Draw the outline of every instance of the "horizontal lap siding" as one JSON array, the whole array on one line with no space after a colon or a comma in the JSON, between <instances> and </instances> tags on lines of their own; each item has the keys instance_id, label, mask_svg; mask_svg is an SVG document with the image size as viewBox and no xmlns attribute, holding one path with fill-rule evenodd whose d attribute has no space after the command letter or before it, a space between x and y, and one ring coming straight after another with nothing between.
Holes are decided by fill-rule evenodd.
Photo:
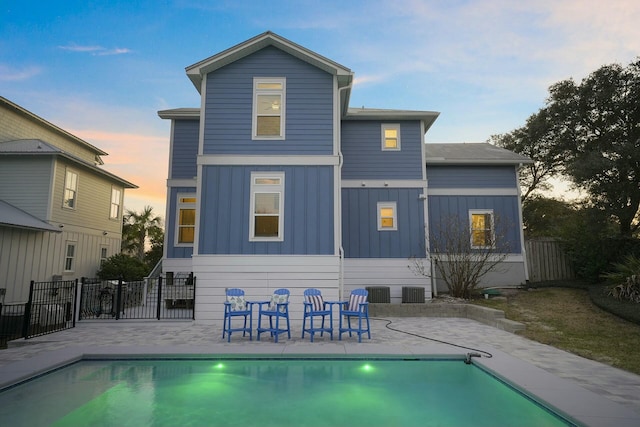
<instances>
[{"instance_id":1,"label":"horizontal lap siding","mask_svg":"<svg viewBox=\"0 0 640 427\"><path fill-rule=\"evenodd\" d=\"M7 156L0 159L0 199L21 209L42 220L49 220L50 184L53 165L52 157ZM62 204L62 193L58 200Z\"/></svg>"},{"instance_id":2,"label":"horizontal lap siding","mask_svg":"<svg viewBox=\"0 0 640 427\"><path fill-rule=\"evenodd\" d=\"M433 189L448 188L508 188L515 189L518 185L516 174L514 166L435 166L427 165L426 169L429 188Z\"/></svg>"},{"instance_id":3,"label":"horizontal lap siding","mask_svg":"<svg viewBox=\"0 0 640 427\"><path fill-rule=\"evenodd\" d=\"M424 207L424 202L418 198L423 189L373 188L351 188L342 190L343 246L346 258L407 258L411 256L418 256L423 257L425 252ZM397 231L377 231L377 202L397 201Z\"/></svg>"},{"instance_id":4,"label":"horizontal lap siding","mask_svg":"<svg viewBox=\"0 0 640 427\"><path fill-rule=\"evenodd\" d=\"M197 172L196 166L198 149L199 133L199 120L175 120L173 129L172 152L170 179L190 179L196 176Z\"/></svg>"},{"instance_id":5,"label":"horizontal lap siding","mask_svg":"<svg viewBox=\"0 0 640 427\"><path fill-rule=\"evenodd\" d=\"M342 179L423 179L422 170L422 138L419 121L383 122L386 123L400 123L401 129L400 135L401 151L382 151L381 144L381 121L342 121L342 138L341 142L343 158Z\"/></svg>"},{"instance_id":6,"label":"horizontal lap siding","mask_svg":"<svg viewBox=\"0 0 640 427\"><path fill-rule=\"evenodd\" d=\"M334 253L334 227L333 166L289 166L285 167L265 166L204 166L202 177L202 198L199 241L199 254L255 254L278 255L292 254L303 255L326 255ZM250 177L252 171L281 171L285 172L284 215L284 242L249 242L250 200Z\"/></svg>"},{"instance_id":7,"label":"horizontal lap siding","mask_svg":"<svg viewBox=\"0 0 640 427\"><path fill-rule=\"evenodd\" d=\"M169 189L169 198L168 202L169 206L169 213L167 218L165 231L167 251L167 258L190 258L193 252L193 246L185 247L181 246L176 248L175 243L176 226L177 218L177 195L180 193L191 193L195 195L196 191L195 187L174 187Z\"/></svg>"},{"instance_id":8,"label":"horizontal lap siding","mask_svg":"<svg viewBox=\"0 0 640 427\"><path fill-rule=\"evenodd\" d=\"M246 300L253 301L267 300L276 288L286 288L290 290L290 316L292 320L301 320L303 309L303 291L308 288L319 288L326 300L338 300L338 291L340 264L338 256L194 256L193 261L193 271L197 278L196 297L196 321L205 323L222 322L226 288L244 288ZM257 324L257 308L254 308L254 325Z\"/></svg>"},{"instance_id":9,"label":"horizontal lap siding","mask_svg":"<svg viewBox=\"0 0 640 427\"><path fill-rule=\"evenodd\" d=\"M204 154L235 154L300 155L333 154L333 76L273 47L268 47L211 73L207 77L204 146ZM252 140L253 77L286 77L286 87L285 140Z\"/></svg>"},{"instance_id":10,"label":"horizontal lap siding","mask_svg":"<svg viewBox=\"0 0 640 427\"><path fill-rule=\"evenodd\" d=\"M441 225L454 218L459 218L466 228L469 224L469 209L493 209L496 220L496 233L505 237L510 253L521 253L521 247L519 213L519 198L515 196L428 196L429 229L432 236L436 234Z\"/></svg>"}]
</instances>

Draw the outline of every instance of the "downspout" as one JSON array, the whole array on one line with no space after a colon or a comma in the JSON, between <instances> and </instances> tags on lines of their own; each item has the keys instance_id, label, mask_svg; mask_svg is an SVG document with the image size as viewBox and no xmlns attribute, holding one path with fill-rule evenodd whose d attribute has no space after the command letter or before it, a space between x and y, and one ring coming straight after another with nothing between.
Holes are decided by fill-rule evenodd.
<instances>
[{"instance_id":1,"label":"downspout","mask_svg":"<svg viewBox=\"0 0 640 427\"><path fill-rule=\"evenodd\" d=\"M339 222L338 223L338 227L339 249L338 247L339 255L339 299L341 302L344 298L344 249L342 245L342 185L341 180L342 176L343 156L341 150L341 132L342 114L340 102L342 91L352 88L350 84L338 89L337 110L338 110L337 125L338 126L337 133L337 144L338 142L337 152L339 161L338 168L339 181L337 186L339 194L337 198Z\"/></svg>"}]
</instances>

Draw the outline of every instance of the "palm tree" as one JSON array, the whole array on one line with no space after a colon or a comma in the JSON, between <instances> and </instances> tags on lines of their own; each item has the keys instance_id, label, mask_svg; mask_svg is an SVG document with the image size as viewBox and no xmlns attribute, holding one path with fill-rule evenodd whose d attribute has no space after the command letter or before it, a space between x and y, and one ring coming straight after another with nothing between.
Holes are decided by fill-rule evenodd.
<instances>
[{"instance_id":1,"label":"palm tree","mask_svg":"<svg viewBox=\"0 0 640 427\"><path fill-rule=\"evenodd\" d=\"M155 215L151 206L145 206L140 213L128 209L123 217L123 229L122 250L131 253L140 260L144 261L147 237L151 235L157 235L162 229L162 218Z\"/></svg>"}]
</instances>

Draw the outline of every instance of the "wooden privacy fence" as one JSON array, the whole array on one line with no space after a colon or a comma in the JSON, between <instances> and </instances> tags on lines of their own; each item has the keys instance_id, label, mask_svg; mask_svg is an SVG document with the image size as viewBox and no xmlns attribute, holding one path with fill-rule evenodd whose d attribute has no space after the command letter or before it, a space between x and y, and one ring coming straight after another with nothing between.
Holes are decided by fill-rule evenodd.
<instances>
[{"instance_id":1,"label":"wooden privacy fence","mask_svg":"<svg viewBox=\"0 0 640 427\"><path fill-rule=\"evenodd\" d=\"M575 278L575 273L569 259L562 249L560 240L552 238L537 238L525 240L525 248L530 282L538 282L554 280L570 280Z\"/></svg>"}]
</instances>

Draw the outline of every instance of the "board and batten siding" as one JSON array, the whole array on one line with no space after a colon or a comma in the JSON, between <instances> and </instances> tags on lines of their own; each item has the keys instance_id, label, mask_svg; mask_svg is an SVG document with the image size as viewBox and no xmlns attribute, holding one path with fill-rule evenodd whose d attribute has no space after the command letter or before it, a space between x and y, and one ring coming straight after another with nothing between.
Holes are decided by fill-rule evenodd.
<instances>
[{"instance_id":1,"label":"board and batten siding","mask_svg":"<svg viewBox=\"0 0 640 427\"><path fill-rule=\"evenodd\" d=\"M434 239L440 230L447 226L453 220L459 220L464 227L469 227L469 209L493 209L496 222L495 226L497 237L502 239L511 254L522 254L522 247L519 216L519 198L515 196L492 196L480 195L478 196L428 196L429 233Z\"/></svg>"},{"instance_id":2,"label":"board and batten siding","mask_svg":"<svg viewBox=\"0 0 640 427\"><path fill-rule=\"evenodd\" d=\"M420 122L416 121L383 122L377 121L355 121L343 120L341 134L341 148L343 156L342 179L403 179L410 180L423 179L422 148L422 139ZM382 123L400 123L400 130L401 150L382 150Z\"/></svg>"},{"instance_id":3,"label":"board and batten siding","mask_svg":"<svg viewBox=\"0 0 640 427\"><path fill-rule=\"evenodd\" d=\"M196 321L209 324L222 322L224 312L225 288L244 288L246 299L250 301L268 301L274 290L280 288L287 288L291 291L289 308L291 321L301 321L303 316L303 291L308 288L317 288L321 290L325 300L334 301L339 300L340 260L338 256L207 256L195 255L193 259L193 272L197 278L195 312ZM254 310L254 324L257 324L257 310ZM299 333L299 329L292 327L292 333Z\"/></svg>"},{"instance_id":4,"label":"board and batten siding","mask_svg":"<svg viewBox=\"0 0 640 427\"><path fill-rule=\"evenodd\" d=\"M203 154L328 155L333 154L334 104L333 76L272 46L270 46L208 74L206 82L205 118ZM286 77L285 140L252 140L252 121L253 77Z\"/></svg>"},{"instance_id":5,"label":"board and batten siding","mask_svg":"<svg viewBox=\"0 0 640 427\"><path fill-rule=\"evenodd\" d=\"M55 146L94 165L96 158L96 152L86 147L64 135L60 132L15 112L15 111L0 107L2 110L0 116L0 142L10 141L24 139L39 139Z\"/></svg>"},{"instance_id":6,"label":"board and batten siding","mask_svg":"<svg viewBox=\"0 0 640 427\"><path fill-rule=\"evenodd\" d=\"M175 239L176 241L177 213L177 200L178 194L196 194L196 187L170 187L168 193L169 193L168 206L169 207L167 219L165 225L165 240L167 249L166 254L167 258L191 258L193 251L193 246L176 246Z\"/></svg>"},{"instance_id":7,"label":"board and batten siding","mask_svg":"<svg viewBox=\"0 0 640 427\"><path fill-rule=\"evenodd\" d=\"M199 254L294 255L325 255L334 254L334 166L259 166L202 166L201 215L197 220L200 226L198 248ZM284 240L280 242L271 242L249 241L250 201L250 178L253 171L281 171L285 173L284 208Z\"/></svg>"},{"instance_id":8,"label":"board and batten siding","mask_svg":"<svg viewBox=\"0 0 640 427\"><path fill-rule=\"evenodd\" d=\"M97 231L121 234L123 205L121 200L119 219L110 219L111 197L112 187L119 189L123 198L124 190L120 184L115 184L88 170L66 161L60 160L56 162L51 211L51 221L58 222ZM63 202L66 168L78 173L78 184L76 204L75 209L63 208Z\"/></svg>"},{"instance_id":9,"label":"board and batten siding","mask_svg":"<svg viewBox=\"0 0 640 427\"><path fill-rule=\"evenodd\" d=\"M0 158L0 182L7 183L0 186L0 199L44 221L49 220L49 209L53 161L50 156L39 157L33 156L5 156Z\"/></svg>"},{"instance_id":10,"label":"board and batten siding","mask_svg":"<svg viewBox=\"0 0 640 427\"><path fill-rule=\"evenodd\" d=\"M406 259L411 256L425 257L424 201L419 199L423 191L419 188L343 188L342 193L342 244L346 258L402 258ZM397 202L397 231L379 231L377 221L377 202Z\"/></svg>"},{"instance_id":11,"label":"board and batten siding","mask_svg":"<svg viewBox=\"0 0 640 427\"><path fill-rule=\"evenodd\" d=\"M426 168L428 183L430 189L456 189L463 188L467 189L476 188L497 188L516 189L518 185L516 171L515 167L511 165L507 166L457 166L453 165L437 166L427 164Z\"/></svg>"},{"instance_id":12,"label":"board and batten siding","mask_svg":"<svg viewBox=\"0 0 640 427\"><path fill-rule=\"evenodd\" d=\"M199 120L191 120L177 119L173 121L173 135L171 151L171 169L169 173L169 179L189 179L194 178L197 174L197 169L196 164L197 160L199 137Z\"/></svg>"},{"instance_id":13,"label":"board and batten siding","mask_svg":"<svg viewBox=\"0 0 640 427\"><path fill-rule=\"evenodd\" d=\"M59 233L39 231L0 226L0 288L7 288L5 303L25 303L28 299L30 281L51 281L54 275L60 275L64 281L82 277L95 277L100 264L101 248L107 248L107 257L120 253L120 238L98 234L88 234L77 232L65 232ZM72 242L76 244L75 269L71 272L64 272L65 252L67 242Z\"/></svg>"}]
</instances>

